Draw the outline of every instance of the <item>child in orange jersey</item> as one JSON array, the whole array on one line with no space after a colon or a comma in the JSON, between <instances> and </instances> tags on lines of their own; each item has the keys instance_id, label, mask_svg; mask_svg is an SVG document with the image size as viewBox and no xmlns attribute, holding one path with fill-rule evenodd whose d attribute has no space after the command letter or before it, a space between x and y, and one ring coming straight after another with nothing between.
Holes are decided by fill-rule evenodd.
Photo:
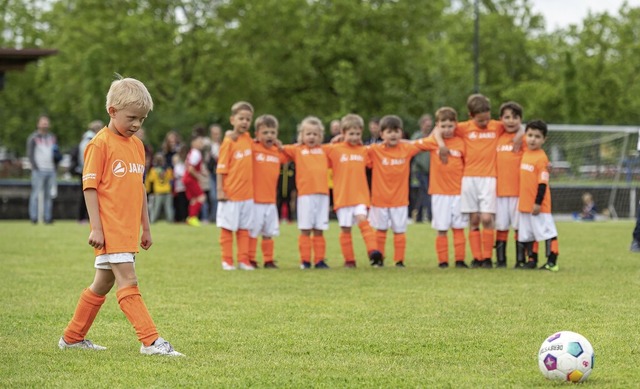
<instances>
[{"instance_id":1,"label":"child in orange jersey","mask_svg":"<svg viewBox=\"0 0 640 389\"><path fill-rule=\"evenodd\" d=\"M322 232L328 229L329 201L329 193L327 176L328 162L326 153L322 143L324 128L323 123L316 117L308 116L298 126L298 144L284 146L283 151L285 155L292 159L296 166L297 210L297 219L300 232L298 243L302 270L311 268L312 248L315 268L322 269L329 268L325 261L326 243Z\"/></svg>"},{"instance_id":2,"label":"child in orange jersey","mask_svg":"<svg viewBox=\"0 0 640 389\"><path fill-rule=\"evenodd\" d=\"M353 114L349 114L341 119L341 129L343 142L330 145L327 154L333 173L334 188L333 193L333 202L341 229L340 238L340 244L346 267L355 269L356 265L351 233L352 225L357 224L364 239L370 263L376 266L381 266L383 258L377 247L376 238L367 218L367 211L370 204L370 194L366 176L366 167L369 163L367 149L362 144L362 137L364 122L360 116Z\"/></svg>"},{"instance_id":3,"label":"child in orange jersey","mask_svg":"<svg viewBox=\"0 0 640 389\"><path fill-rule=\"evenodd\" d=\"M153 105L152 99L147 89L140 81L125 77L112 83L106 98L106 107L111 121L89 143L84 153L83 187L91 229L88 242L94 248L96 273L93 282L81 295L73 317L57 344L62 349L72 348L102 350L107 348L94 344L85 338L108 293L117 281L118 288L116 295L121 309L134 328L141 343L140 353L174 356L184 355L173 349L170 343L161 338L140 294L134 263L139 238L141 247L146 250L152 245L145 188L143 182L145 155L144 147L139 138L133 136L141 127Z\"/></svg>"},{"instance_id":4,"label":"child in orange jersey","mask_svg":"<svg viewBox=\"0 0 640 389\"><path fill-rule=\"evenodd\" d=\"M249 261L249 230L253 223L253 176L252 153L253 141L248 132L251 125L254 109L250 103L241 101L236 103L232 106L230 120L233 127L232 133L236 141L228 136L224 138L220 149L217 167L217 191L218 205L216 217L216 225L221 228L220 235L220 243L222 255L222 270L235 270L233 255L233 238L234 232L236 237L238 265L241 270L254 270L255 268Z\"/></svg>"},{"instance_id":5,"label":"child in orange jersey","mask_svg":"<svg viewBox=\"0 0 640 389\"><path fill-rule=\"evenodd\" d=\"M394 234L394 262L396 267L405 267L406 232L408 221L407 207L409 203L409 188L407 184L409 179L411 158L423 150L420 146L407 142L402 142L403 134L403 122L397 115L386 115L380 121L380 127L383 143L373 144L367 148L372 171L372 187L371 206L368 219L371 225L376 231L377 249L384 258L387 231L390 227ZM377 266L383 266L382 260L372 265Z\"/></svg>"},{"instance_id":6,"label":"child in orange jersey","mask_svg":"<svg viewBox=\"0 0 640 389\"><path fill-rule=\"evenodd\" d=\"M548 169L549 161L545 152L541 148L545 141L548 131L546 123L541 120L535 120L527 123L525 130L525 140L527 147L523 154L520 167L520 177L519 204L518 241L524 244L526 252L531 253L533 243L542 240L546 241L547 253L547 262L540 269L552 271L559 271L557 263L559 252L556 226L551 213L551 198L549 186L549 174ZM521 268L533 269L537 268L537 258L531 257Z\"/></svg>"},{"instance_id":7,"label":"child in orange jersey","mask_svg":"<svg viewBox=\"0 0 640 389\"><path fill-rule=\"evenodd\" d=\"M203 158L202 151L204 144L204 138L198 134L193 134L191 141L191 147L185 159L185 173L182 179L185 186L185 192L189 202L188 211L188 216L186 219L186 224L196 227L200 227L199 214L206 197L199 182L203 179L201 171L203 166Z\"/></svg>"},{"instance_id":8,"label":"child in orange jersey","mask_svg":"<svg viewBox=\"0 0 640 389\"><path fill-rule=\"evenodd\" d=\"M279 222L276 204L276 193L281 164L287 162L288 158L278 150L276 144L278 132L278 121L273 115L262 115L256 119L255 124L256 139L259 143L254 143L252 151L253 165L254 206L253 225L250 229L249 252L249 258L253 266L257 268L256 256L258 235L262 235L261 247L263 255L263 268L277 268L274 262L274 243L272 236L279 236Z\"/></svg>"},{"instance_id":9,"label":"child in orange jersey","mask_svg":"<svg viewBox=\"0 0 640 389\"><path fill-rule=\"evenodd\" d=\"M439 268L448 268L449 246L447 234L450 228L453 232L455 268L468 268L464 261L465 255L465 242L464 229L468 224L468 215L462 213L460 208L462 175L464 170L465 146L464 141L454 134L457 123L457 112L451 107L442 107L435 113L436 128L442 134L445 146L448 150L448 163L444 164L436 153L432 152L430 164L432 173L429 185L429 193L432 197L432 208L433 212L432 227L438 231L435 244ZM433 152L438 149L437 143L433 136L415 141Z\"/></svg>"},{"instance_id":10,"label":"child in orange jersey","mask_svg":"<svg viewBox=\"0 0 640 389\"><path fill-rule=\"evenodd\" d=\"M465 144L465 162L461 188L461 212L469 214L470 222L469 241L473 258L472 267L492 268L492 255L495 231L496 193L496 150L498 138L505 131L502 123L491 119L490 114L491 108L489 99L479 94L470 95L467 101L467 107L471 120L458 123L454 135L463 139ZM441 131L434 131L434 136L440 147L441 158L446 162L448 151L442 139ZM482 233L480 229L481 223L483 228Z\"/></svg>"},{"instance_id":11,"label":"child in orange jersey","mask_svg":"<svg viewBox=\"0 0 640 389\"><path fill-rule=\"evenodd\" d=\"M501 105L500 110L500 115L505 131L498 139L496 164L497 178L497 197L495 223L496 227L496 239L495 243L496 257L496 267L501 268L506 267L507 262L506 249L508 236L510 227L514 229L516 245L516 268L524 264L524 249L522 245L517 244L518 206L520 163L522 156L522 150L514 152L514 139L521 129L522 123L523 109L518 103L508 102Z\"/></svg>"}]
</instances>

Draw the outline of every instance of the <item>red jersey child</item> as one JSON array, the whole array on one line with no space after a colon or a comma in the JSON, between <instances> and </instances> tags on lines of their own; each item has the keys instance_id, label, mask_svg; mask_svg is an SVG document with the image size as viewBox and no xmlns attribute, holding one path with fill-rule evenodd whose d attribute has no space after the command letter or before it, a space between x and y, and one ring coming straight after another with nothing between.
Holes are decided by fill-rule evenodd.
<instances>
[{"instance_id":1,"label":"red jersey child","mask_svg":"<svg viewBox=\"0 0 640 389\"><path fill-rule=\"evenodd\" d=\"M199 183L202 178L201 172L203 160L201 151L204 145L204 141L201 135L193 134L191 141L191 147L185 159L185 173L182 179L185 186L185 191L188 202L189 200L188 215L185 222L189 225L199 227L200 225L199 217L200 210L205 200L205 195Z\"/></svg>"},{"instance_id":2,"label":"red jersey child","mask_svg":"<svg viewBox=\"0 0 640 389\"><path fill-rule=\"evenodd\" d=\"M253 176L252 153L253 141L248 133L252 120L254 109L250 103L241 101L232 105L230 121L233 127L232 133L236 141L228 136L224 138L219 153L219 157L216 171L217 175L217 191L218 205L216 219L217 226L221 228L220 237L220 242L222 254L222 270L235 270L233 255L233 238L234 232L236 237L238 265L241 270L255 270L249 259L249 231L253 222Z\"/></svg>"},{"instance_id":3,"label":"red jersey child","mask_svg":"<svg viewBox=\"0 0 640 389\"><path fill-rule=\"evenodd\" d=\"M381 265L383 260L381 252L377 248L376 237L367 219L367 213L370 202L370 194L366 176L366 167L369 163L367 150L362 144L362 134L364 126L364 121L359 115L349 114L341 119L341 127L343 142L331 145L327 153L330 165L333 171L333 201L341 231L340 236L340 245L345 263L345 267L352 268L356 267L356 263L352 240L351 231L353 224L358 225L365 243L370 263L377 266Z\"/></svg>"},{"instance_id":4,"label":"red jersey child","mask_svg":"<svg viewBox=\"0 0 640 389\"><path fill-rule=\"evenodd\" d=\"M322 144L324 129L322 122L316 117L310 116L302 120L298 127L298 144L283 146L283 153L294 162L296 167L297 209L297 221L300 232L298 243L302 270L311 268L312 250L315 267L319 269L328 268L325 260L326 242L323 233L329 227L329 191L327 175L328 167L328 162L325 148Z\"/></svg>"}]
</instances>

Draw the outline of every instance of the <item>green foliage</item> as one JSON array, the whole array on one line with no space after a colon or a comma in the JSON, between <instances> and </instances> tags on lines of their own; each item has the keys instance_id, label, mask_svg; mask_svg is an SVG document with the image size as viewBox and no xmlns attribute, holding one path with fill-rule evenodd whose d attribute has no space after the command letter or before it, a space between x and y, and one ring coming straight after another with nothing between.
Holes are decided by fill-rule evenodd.
<instances>
[{"instance_id":1,"label":"green foliage","mask_svg":"<svg viewBox=\"0 0 640 389\"><path fill-rule=\"evenodd\" d=\"M80 293L93 279L92 250L86 243L88 228L73 222L57 222L52 227L7 221L0 223L3 271L0 275L0 333L0 375L4 387L376 387L534 388L559 387L545 380L538 370L537 351L545 337L559 330L572 330L587 336L596 352L595 368L586 385L602 388L636 387L640 379L638 343L637 313L640 303L629 295L638 288L637 254L627 252L633 222L558 223L561 248L558 274L539 271L438 269L434 247L435 233L427 224L408 226L407 269L373 269L367 264L361 239L354 235L359 268L352 270L341 268L337 224L332 224L326 236L330 270L298 270L296 226L283 223L281 236L275 240L279 270L221 271L217 229L211 225L196 229L181 225L157 224L152 227L154 246L136 256L136 268L143 297L161 334L188 357L177 359L141 356L136 335L119 308L112 290L87 337L109 348L104 353L57 349L57 342L72 315ZM513 265L513 244L509 242L509 264Z\"/></svg>"}]
</instances>

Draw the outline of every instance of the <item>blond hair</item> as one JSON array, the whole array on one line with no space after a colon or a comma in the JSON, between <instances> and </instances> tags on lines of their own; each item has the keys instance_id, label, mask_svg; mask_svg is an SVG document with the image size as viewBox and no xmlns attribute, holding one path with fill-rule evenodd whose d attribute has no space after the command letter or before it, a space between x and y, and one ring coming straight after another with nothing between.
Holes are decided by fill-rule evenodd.
<instances>
[{"instance_id":1,"label":"blond hair","mask_svg":"<svg viewBox=\"0 0 640 389\"><path fill-rule=\"evenodd\" d=\"M106 106L107 112L111 106L119 110L133 107L143 109L150 112L153 108L153 101L151 96L144 84L138 80L131 78L122 78L118 75L116 76L120 77L112 82L106 97Z\"/></svg>"},{"instance_id":2,"label":"blond hair","mask_svg":"<svg viewBox=\"0 0 640 389\"><path fill-rule=\"evenodd\" d=\"M242 101L240 101L233 104L231 109L231 113L232 115L236 115L239 111L246 110L252 113L250 114L254 114L254 109L252 105L248 102Z\"/></svg>"},{"instance_id":3,"label":"blond hair","mask_svg":"<svg viewBox=\"0 0 640 389\"><path fill-rule=\"evenodd\" d=\"M304 118L298 126L297 130L298 134L298 142L302 144L302 141L303 129L305 125L313 126L317 127L320 131L320 133L321 139L324 135L324 126L321 120L318 118L314 116L306 116L308 117Z\"/></svg>"},{"instance_id":4,"label":"blond hair","mask_svg":"<svg viewBox=\"0 0 640 389\"><path fill-rule=\"evenodd\" d=\"M346 114L341 120L341 131L343 132L349 129L354 128L358 128L362 130L364 129L364 121L362 117L356 114Z\"/></svg>"}]
</instances>

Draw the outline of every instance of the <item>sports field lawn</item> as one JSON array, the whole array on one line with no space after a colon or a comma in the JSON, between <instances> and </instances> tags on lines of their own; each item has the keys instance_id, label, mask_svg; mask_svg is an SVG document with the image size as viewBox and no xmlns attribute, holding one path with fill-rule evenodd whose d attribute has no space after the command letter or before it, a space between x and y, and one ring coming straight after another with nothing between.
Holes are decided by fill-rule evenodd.
<instances>
[{"instance_id":1,"label":"sports field lawn","mask_svg":"<svg viewBox=\"0 0 640 389\"><path fill-rule=\"evenodd\" d=\"M513 270L514 246L509 242L509 269L437 269L434 248L434 233L427 224L409 226L406 269L369 267L359 233L353 234L359 263L357 270L341 268L337 225L332 224L327 236L330 270L303 270L298 269L296 226L283 224L281 236L275 241L279 270L221 271L217 229L212 224L198 228L160 223L152 227L154 246L137 256L137 268L142 294L159 330L186 358L141 356L135 333L119 308L112 291L87 337L109 349L105 351L59 350L56 344L73 312L81 290L90 284L93 274L92 250L86 243L89 227L71 222L56 222L52 227L21 222L0 222L0 387L328 387L446 387L523 388L559 386L543 378L537 367L537 351L545 337L559 330L573 330L589 338L596 352L595 369L585 386L608 388L639 387L640 375L640 255L628 251L633 222L583 223L558 223L560 238L560 272Z\"/></svg>"}]
</instances>

